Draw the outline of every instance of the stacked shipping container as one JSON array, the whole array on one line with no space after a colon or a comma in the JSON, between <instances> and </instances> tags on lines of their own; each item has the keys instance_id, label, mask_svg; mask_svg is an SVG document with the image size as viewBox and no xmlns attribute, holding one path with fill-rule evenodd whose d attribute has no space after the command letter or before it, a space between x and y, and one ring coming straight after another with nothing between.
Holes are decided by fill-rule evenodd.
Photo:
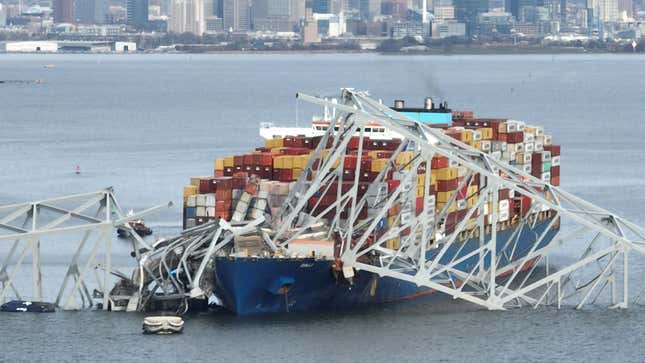
<instances>
[{"instance_id":1,"label":"stacked shipping container","mask_svg":"<svg viewBox=\"0 0 645 363\"><path fill-rule=\"evenodd\" d=\"M367 196L367 204L357 215L360 220L377 213L389 195L402 183L404 193L410 193L410 199L417 203L405 205L396 204L389 209L388 216L377 224L377 234L407 224L415 216L425 211L431 216L445 208L448 212L443 224L447 233L452 232L459 221L465 218L469 207L473 206L479 198L480 175L467 175L467 169L450 161L444 156L434 155L429 170L424 162L414 171L411 166L413 153L406 151L399 153L395 161L396 171L389 167L389 160L401 141L396 139L382 140L364 139L360 161L358 157L359 137L353 137L348 144L346 157L335 164L344 167L340 189L345 193L358 181L358 197L364 196L380 172L387 168L384 182L374 188L375 192ZM306 167L321 138L294 137L265 140L265 145L248 154L225 157L214 162L214 176L191 178L191 185L184 187L184 229L218 218L236 221L254 218L265 213L275 217L289 192ZM551 136L545 135L542 127L528 126L522 122L502 119L475 119L470 112L462 112L454 119L453 126L443 129L446 134L509 163L555 186L560 184L560 146L552 144ZM527 214L530 208L530 199L515 195L511 190L505 189L499 192L498 222L509 222ZM337 199L339 182L323 186L307 203L307 212L317 215L327 210L324 217L331 218L335 216L336 208L329 208ZM398 238L392 238L386 245L392 249L398 246ZM491 206L484 205L486 223ZM341 212L340 218L347 218L347 208ZM401 229L400 235L410 234L409 229ZM312 166L315 171L320 161L316 160ZM327 150L322 157L329 156ZM477 218L476 212L470 218Z\"/></svg>"}]
</instances>

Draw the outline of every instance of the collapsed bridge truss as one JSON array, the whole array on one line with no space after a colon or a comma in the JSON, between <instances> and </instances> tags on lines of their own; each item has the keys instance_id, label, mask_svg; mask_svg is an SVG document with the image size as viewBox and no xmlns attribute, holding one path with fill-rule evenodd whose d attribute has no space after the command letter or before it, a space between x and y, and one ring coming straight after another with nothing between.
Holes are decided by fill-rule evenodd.
<instances>
[{"instance_id":1,"label":"collapsed bridge truss","mask_svg":"<svg viewBox=\"0 0 645 363\"><path fill-rule=\"evenodd\" d=\"M579 308L591 301L595 301L603 291L609 291L608 303L613 307L627 307L629 298L629 256L645 253L645 230L631 222L562 190L447 135L441 131L411 120L371 98L367 93L344 88L340 100L331 100L299 94L297 98L332 109L334 119L310 160L282 208L282 214L270 243L278 248L283 248L306 231L306 227L318 224L333 209L335 217L329 223L329 236L335 235L341 239L340 257L345 277L351 278L354 270L362 270L427 287L490 309L504 309L511 306L572 303ZM405 181L383 199L379 213L359 221L359 213L370 195L379 195L378 186L388 172L403 171L395 163L397 154L404 150L415 152L408 171L430 164L434 155L446 156L454 164L467 170L460 188L474 181L473 176L479 175L479 197L449 233L444 226L449 210L457 203L456 194L438 212L430 202L410 218L401 210L396 217L401 225L375 238L374 230L393 204L414 205L415 192L407 189ZM369 122L377 123L399 134L403 141L367 192L361 197L358 190L364 127ZM496 236L504 223L499 222L493 229L489 221L498 221L498 193L501 188L510 189L517 195L531 198L531 211L518 219L505 248L500 248ZM355 184L349 191L342 190L343 161L351 136L360 136ZM312 196L323 187L339 182L336 203L318 213L303 216L303 210ZM523 230L530 230L534 241L531 248L518 259L513 254ZM549 267L549 257L558 251L568 256L579 251L577 259L558 266L557 270ZM460 240L479 237L479 247L467 253L449 253L460 248ZM386 241L406 230L398 246L391 247ZM301 232L287 235L287 230L302 225ZM561 228L564 234L545 244L545 238L552 238ZM541 221L547 226L536 233L535 225ZM403 178L416 178L416 172L407 172ZM474 258L478 261L467 266L462 262ZM485 217L486 202L490 206L489 219ZM424 195L428 195L429 180L426 180ZM341 212L345 210L347 218L340 220Z\"/></svg>"}]
</instances>

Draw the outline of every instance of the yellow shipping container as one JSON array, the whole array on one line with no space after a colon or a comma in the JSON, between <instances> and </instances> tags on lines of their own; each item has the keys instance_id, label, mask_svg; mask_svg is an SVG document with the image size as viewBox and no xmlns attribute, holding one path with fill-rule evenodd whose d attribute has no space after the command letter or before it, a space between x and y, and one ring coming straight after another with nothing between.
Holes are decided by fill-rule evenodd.
<instances>
[{"instance_id":1,"label":"yellow shipping container","mask_svg":"<svg viewBox=\"0 0 645 363\"><path fill-rule=\"evenodd\" d=\"M418 174L417 177L417 185L420 186L424 186L425 184L426 176L425 172L424 174Z\"/></svg>"},{"instance_id":2,"label":"yellow shipping container","mask_svg":"<svg viewBox=\"0 0 645 363\"><path fill-rule=\"evenodd\" d=\"M463 142L467 143L472 141L472 130L464 130L460 132L460 140Z\"/></svg>"},{"instance_id":3,"label":"yellow shipping container","mask_svg":"<svg viewBox=\"0 0 645 363\"><path fill-rule=\"evenodd\" d=\"M200 182L201 177L191 177L190 180L190 185L194 186L198 188L199 188Z\"/></svg>"},{"instance_id":4,"label":"yellow shipping container","mask_svg":"<svg viewBox=\"0 0 645 363\"><path fill-rule=\"evenodd\" d=\"M471 143L471 147L472 145L475 149L480 150L481 150L481 141L474 141L472 142Z\"/></svg>"},{"instance_id":5,"label":"yellow shipping container","mask_svg":"<svg viewBox=\"0 0 645 363\"><path fill-rule=\"evenodd\" d=\"M224 159L224 167L234 167L234 156L226 156Z\"/></svg>"},{"instance_id":6,"label":"yellow shipping container","mask_svg":"<svg viewBox=\"0 0 645 363\"><path fill-rule=\"evenodd\" d=\"M214 163L214 169L218 171L223 171L224 169L224 159L216 159Z\"/></svg>"},{"instance_id":7,"label":"yellow shipping container","mask_svg":"<svg viewBox=\"0 0 645 363\"><path fill-rule=\"evenodd\" d=\"M491 128L482 128L478 130L481 132L482 136L482 140L492 140L493 138L493 129Z\"/></svg>"},{"instance_id":8,"label":"yellow shipping container","mask_svg":"<svg viewBox=\"0 0 645 363\"><path fill-rule=\"evenodd\" d=\"M446 192L438 192L436 195L436 200L441 203L445 203L449 201L451 197L455 192L456 191L450 191Z\"/></svg>"},{"instance_id":9,"label":"yellow shipping container","mask_svg":"<svg viewBox=\"0 0 645 363\"><path fill-rule=\"evenodd\" d=\"M418 185L416 189L416 197L418 198L422 198L424 196L424 192L425 188L423 185Z\"/></svg>"},{"instance_id":10,"label":"yellow shipping container","mask_svg":"<svg viewBox=\"0 0 645 363\"><path fill-rule=\"evenodd\" d=\"M283 157L281 156L277 156L273 158L273 168L276 169L283 169L284 167Z\"/></svg>"},{"instance_id":11,"label":"yellow shipping container","mask_svg":"<svg viewBox=\"0 0 645 363\"><path fill-rule=\"evenodd\" d=\"M396 158L396 164L400 166L404 165L408 163L412 160L413 156L413 152L409 151L403 151L398 154Z\"/></svg>"},{"instance_id":12,"label":"yellow shipping container","mask_svg":"<svg viewBox=\"0 0 645 363\"><path fill-rule=\"evenodd\" d=\"M436 173L431 173L430 178L430 183L431 185L435 185L435 187L438 183L437 182L437 177Z\"/></svg>"},{"instance_id":13,"label":"yellow shipping container","mask_svg":"<svg viewBox=\"0 0 645 363\"><path fill-rule=\"evenodd\" d=\"M300 168L294 168L293 167L292 172L293 179L295 179L299 178L302 173L303 170Z\"/></svg>"},{"instance_id":14,"label":"yellow shipping container","mask_svg":"<svg viewBox=\"0 0 645 363\"><path fill-rule=\"evenodd\" d=\"M187 185L189 186L185 186L183 191L184 197L188 197L189 196L198 194L198 187L193 185Z\"/></svg>"},{"instance_id":15,"label":"yellow shipping container","mask_svg":"<svg viewBox=\"0 0 645 363\"><path fill-rule=\"evenodd\" d=\"M445 181L450 180L457 178L457 168L451 167L448 168L436 169L436 176L437 180L441 181Z\"/></svg>"},{"instance_id":16,"label":"yellow shipping container","mask_svg":"<svg viewBox=\"0 0 645 363\"><path fill-rule=\"evenodd\" d=\"M437 202L436 207L436 209L437 213L441 212L441 211L444 207L446 204L447 203ZM448 211L449 213L454 212L457 210L456 205L456 203L452 203L450 206Z\"/></svg>"},{"instance_id":17,"label":"yellow shipping container","mask_svg":"<svg viewBox=\"0 0 645 363\"><path fill-rule=\"evenodd\" d=\"M467 200L468 207L471 207L476 204L478 200L478 196L476 195L470 196Z\"/></svg>"},{"instance_id":18,"label":"yellow shipping container","mask_svg":"<svg viewBox=\"0 0 645 363\"><path fill-rule=\"evenodd\" d=\"M400 239L398 238L393 238L386 241L386 245L385 247L390 249L397 250L400 248Z\"/></svg>"},{"instance_id":19,"label":"yellow shipping container","mask_svg":"<svg viewBox=\"0 0 645 363\"><path fill-rule=\"evenodd\" d=\"M302 162L303 160L301 155L297 155L292 157L292 168L296 169L301 169L303 168L303 164Z\"/></svg>"},{"instance_id":20,"label":"yellow shipping container","mask_svg":"<svg viewBox=\"0 0 645 363\"><path fill-rule=\"evenodd\" d=\"M387 220L388 226L389 227L391 227L395 225L396 219L398 217L394 216L389 216Z\"/></svg>"}]
</instances>

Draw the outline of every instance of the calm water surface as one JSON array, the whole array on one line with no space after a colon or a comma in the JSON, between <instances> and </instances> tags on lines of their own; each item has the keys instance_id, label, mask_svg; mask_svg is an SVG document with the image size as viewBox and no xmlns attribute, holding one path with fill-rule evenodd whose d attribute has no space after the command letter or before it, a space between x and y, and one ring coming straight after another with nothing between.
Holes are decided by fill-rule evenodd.
<instances>
[{"instance_id":1,"label":"calm water surface","mask_svg":"<svg viewBox=\"0 0 645 363\"><path fill-rule=\"evenodd\" d=\"M127 208L141 209L171 200L181 205L181 189L191 175L209 175L214 157L245 151L261 142L256 128L264 120L286 125L306 124L316 109L295 101L296 91L334 97L341 86L365 89L388 103L399 97L411 105L421 105L425 95L447 101L454 109L471 109L481 116L514 118L543 125L563 147L562 187L643 225L645 194L643 99L645 57L628 55L407 57L368 55L11 55L0 56L0 80L43 80L41 84L4 83L0 85L0 205L114 186L121 203ZM0 361L265 361L269 360L300 361L642 361L645 308L637 306L625 312L592 307L584 311L542 309L489 312L448 301L437 305L421 300L351 312L328 312L248 318L217 315L189 317L184 335L164 337L140 335L141 315L93 312L22 315L0 314ZM73 247L66 243L42 245L47 276L60 276ZM149 219L158 234L173 234L179 229L180 208L171 208ZM127 246L116 244L115 263L125 269L132 264ZM645 266L635 261L636 279L645 274ZM77 164L83 172L79 177L73 173ZM30 275L19 281L29 287ZM0 246L0 258L6 253L6 246Z\"/></svg>"}]
</instances>

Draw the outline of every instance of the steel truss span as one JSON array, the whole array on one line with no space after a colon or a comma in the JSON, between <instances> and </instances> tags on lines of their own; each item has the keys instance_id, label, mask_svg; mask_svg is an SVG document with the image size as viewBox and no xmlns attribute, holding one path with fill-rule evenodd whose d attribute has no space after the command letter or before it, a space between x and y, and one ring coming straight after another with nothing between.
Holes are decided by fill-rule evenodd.
<instances>
[{"instance_id":1,"label":"steel truss span","mask_svg":"<svg viewBox=\"0 0 645 363\"><path fill-rule=\"evenodd\" d=\"M590 302L606 302L612 307L627 308L629 297L629 259L645 252L645 230L631 222L539 179L430 127L411 120L369 97L368 93L343 88L340 99L332 100L301 94L296 95L299 99L331 109L336 125L328 129L283 207L280 221L269 243L277 249L284 249L290 242L308 231L308 227L320 225L329 210L335 210L335 218L328 222L328 236L341 239L340 256L344 276L350 280L355 272L362 270L416 284L489 309L501 310L509 307L570 304L580 308ZM477 201L467 208L466 214L449 233L444 224L449 211L457 204L456 193L438 212L430 202L410 217L401 210L395 216L400 225L375 238L374 230L392 205L414 205L415 191L406 189L405 179L381 201L380 212L360 221L358 215L370 196L379 195L378 186L388 172L416 171L419 166L430 165L432 157L437 154L448 158L453 164L465 169L465 177L460 188L470 185L479 174L479 193ZM375 122L401 135L402 142L369 190L360 197L358 191L364 124ZM531 211L511 222L497 222L494 229L489 221L498 221L498 191L503 188L531 199ZM349 191L342 190L343 161L351 136L360 137L355 184ZM338 182L336 203L317 214L305 214L305 205L317 190ZM516 247L524 229L532 231L534 244L518 258ZM408 167L396 167L395 159L402 150L413 151L414 155ZM479 247L465 254L450 252L463 248L463 239L480 238ZM498 247L497 234L512 224L512 232L503 249ZM550 256L573 256L555 268L549 263ZM388 245L387 240L400 235L402 231L408 231L397 246ZM547 226L538 233L534 228L539 222ZM429 196L429 180L426 179L424 196ZM407 172L403 178L416 178L416 172ZM342 210L347 212L347 219L339 219ZM547 238L552 238L559 233L551 243L541 243ZM469 258L477 263L464 264ZM491 210L485 211L487 202Z\"/></svg>"},{"instance_id":2,"label":"steel truss span","mask_svg":"<svg viewBox=\"0 0 645 363\"><path fill-rule=\"evenodd\" d=\"M45 297L43 291L43 277L41 254L41 245L50 244L57 248L76 247L73 255L69 256L66 274L58 287L55 303L58 307L70 310L93 307L95 298L102 301L103 309L107 310L112 301L108 290L112 285L112 275L128 278L112 270L112 240L118 227L130 229L135 252L152 248L134 232L128 221L142 216L166 206L162 205L147 209L134 214L126 215L119 205L111 187L99 191L19 204L0 206L0 246L8 248L8 253L0 259L0 303L4 303L9 296L22 300L44 301ZM23 268L25 257L31 257L32 290L24 291L24 286L15 282L24 274L30 274ZM97 286L91 294L90 286ZM92 275L96 280L91 283Z\"/></svg>"}]
</instances>

